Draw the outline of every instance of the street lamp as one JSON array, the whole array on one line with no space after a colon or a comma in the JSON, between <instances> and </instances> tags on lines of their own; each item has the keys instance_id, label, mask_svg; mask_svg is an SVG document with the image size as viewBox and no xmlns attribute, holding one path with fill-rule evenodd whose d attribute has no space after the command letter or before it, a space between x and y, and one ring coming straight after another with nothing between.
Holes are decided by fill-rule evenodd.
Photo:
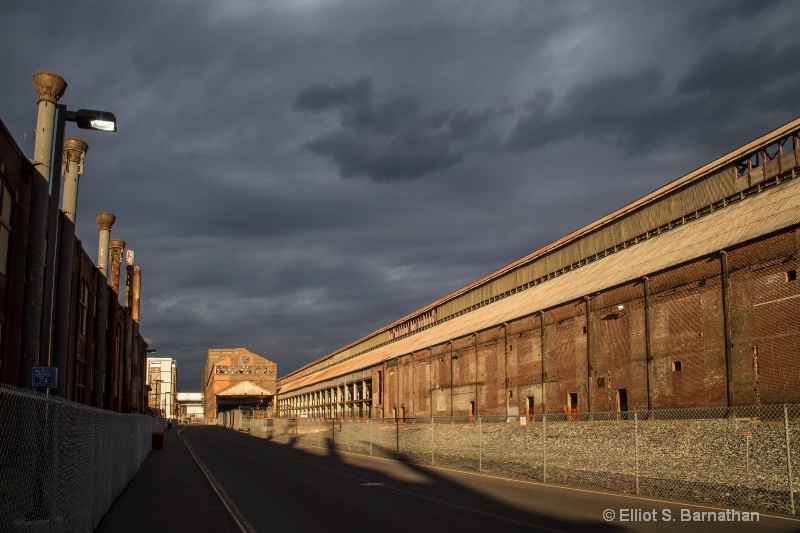
<instances>
[{"instance_id":1,"label":"street lamp","mask_svg":"<svg viewBox=\"0 0 800 533\"><path fill-rule=\"evenodd\" d=\"M102 111L81 109L75 112L67 111L65 107L65 120L69 121L76 122L79 128L84 129L90 129L109 132L117 132L116 116L113 113Z\"/></svg>"},{"instance_id":2,"label":"street lamp","mask_svg":"<svg viewBox=\"0 0 800 533\"><path fill-rule=\"evenodd\" d=\"M43 364L62 369L62 376L56 376L56 394L66 396L66 376L70 303L70 278L74 237L74 220L61 224L61 236L59 232L59 207L61 195L61 174L66 120L76 122L79 128L106 131L116 131L116 119L112 113L89 110L70 111L58 101L66 89L67 83L60 75L42 70L33 76L33 83L39 97L34 166L38 166L43 179L34 179L31 188L31 204L29 213L28 248L26 259L25 301L21 327L22 334L20 356L21 382L27 382L31 375L33 367ZM60 259L58 288L56 286L56 257L57 251ZM59 324L53 329L54 318ZM59 239L63 246L58 247Z\"/></svg>"},{"instance_id":3,"label":"street lamp","mask_svg":"<svg viewBox=\"0 0 800 533\"><path fill-rule=\"evenodd\" d=\"M53 143L53 163L50 169L51 175L52 199L49 226L50 235L58 235L58 242L54 239L48 239L47 244L46 271L46 285L45 300L49 292L56 291L55 305L46 306L45 309L50 309L50 317L45 316L45 323L48 327L45 331L46 346L49 348L48 361L56 367L64 369L68 367L69 322L71 303L71 278L75 229L74 212L71 220L61 220L58 210L60 191L60 178L64 145L65 126L67 121L75 122L79 128L116 133L116 118L113 113L101 111L81 109L75 112L69 111L65 105L59 104L56 111L56 125ZM66 379L57 380L56 395L66 398ZM58 269L57 280L53 279L54 273L53 267L56 250L58 245ZM77 180L74 189L69 196L77 200ZM53 332L52 342L50 338L50 327Z\"/></svg>"}]
</instances>

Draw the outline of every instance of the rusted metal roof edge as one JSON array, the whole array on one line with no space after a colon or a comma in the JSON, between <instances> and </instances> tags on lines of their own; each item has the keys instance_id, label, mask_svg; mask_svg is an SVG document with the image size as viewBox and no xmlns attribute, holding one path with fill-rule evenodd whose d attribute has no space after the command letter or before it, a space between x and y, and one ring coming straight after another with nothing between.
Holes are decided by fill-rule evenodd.
<instances>
[{"instance_id":1,"label":"rusted metal roof edge","mask_svg":"<svg viewBox=\"0 0 800 533\"><path fill-rule=\"evenodd\" d=\"M800 181L794 180L784 187L768 191L743 203L736 204L696 221L617 253L524 292L518 293L474 312L466 314L347 361L330 366L279 387L279 392L283 394L317 382L340 377L431 345L449 340L444 332L464 332L474 327L458 327L459 324L472 323L486 314L493 314L495 319L502 321L515 319L538 310L527 310L528 306L519 304L544 297L539 308L543 309L555 304L553 298L568 301L581 295L564 293L564 285L580 286L581 291L592 293L609 288L639 276L648 275L709 254L800 223ZM686 238L686 232L697 234L698 230L704 237L702 242ZM611 262L627 264L629 268L616 270L608 267ZM743 212L762 215L753 219L741 216ZM612 276L597 274L610 271L619 273ZM631 261L631 256L642 256L642 261ZM484 323L478 330L495 325ZM496 313L502 307L506 308L506 312ZM707 230L717 228L716 233ZM586 279L593 281L587 286Z\"/></svg>"},{"instance_id":2,"label":"rusted metal roof edge","mask_svg":"<svg viewBox=\"0 0 800 533\"><path fill-rule=\"evenodd\" d=\"M648 205L661 198L737 162L748 154L755 152L800 129L800 118L797 118L741 147L689 173L630 203L602 218L579 229L473 282L383 327L291 372L278 380L286 379L344 351L382 333L416 316L424 313L496 279L555 250L591 233L612 222Z\"/></svg>"}]
</instances>

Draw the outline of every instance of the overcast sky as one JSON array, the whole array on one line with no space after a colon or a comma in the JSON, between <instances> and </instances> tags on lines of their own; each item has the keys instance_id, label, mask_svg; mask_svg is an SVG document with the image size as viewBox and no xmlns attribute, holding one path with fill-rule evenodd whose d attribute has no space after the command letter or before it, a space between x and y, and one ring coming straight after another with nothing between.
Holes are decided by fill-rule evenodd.
<instances>
[{"instance_id":1,"label":"overcast sky","mask_svg":"<svg viewBox=\"0 0 800 533\"><path fill-rule=\"evenodd\" d=\"M78 194L77 233L89 255L96 261L98 234L95 213L108 210L118 217L110 236L125 240L142 269L141 331L160 356L177 358L181 391L197 391L207 348L244 347L277 363L279 376L319 358L583 226L800 115L800 10L796 1L457 1L221 0L53 1L3 1L0 35L4 58L0 78L0 117L29 158L33 153L37 98L30 78L39 70L53 70L69 82L62 102L71 109L90 108L115 112L120 132L111 135L68 127L68 135L82 137L90 145Z\"/></svg>"}]
</instances>

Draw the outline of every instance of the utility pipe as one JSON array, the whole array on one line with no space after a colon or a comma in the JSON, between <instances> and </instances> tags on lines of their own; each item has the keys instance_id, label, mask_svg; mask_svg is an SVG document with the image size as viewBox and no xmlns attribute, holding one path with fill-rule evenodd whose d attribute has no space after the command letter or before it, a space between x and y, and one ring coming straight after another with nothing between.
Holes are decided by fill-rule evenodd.
<instances>
[{"instance_id":1,"label":"utility pipe","mask_svg":"<svg viewBox=\"0 0 800 533\"><path fill-rule=\"evenodd\" d=\"M647 411L652 411L651 371L652 359L651 331L651 327L650 290L650 281L648 277L644 275L643 282L645 317L645 327L646 375Z\"/></svg>"},{"instance_id":2,"label":"utility pipe","mask_svg":"<svg viewBox=\"0 0 800 533\"><path fill-rule=\"evenodd\" d=\"M540 332L541 354L541 396L543 420L546 413L546 407L545 380L546 376L545 365L546 339L545 341L545 310L540 310Z\"/></svg>"},{"instance_id":3,"label":"utility pipe","mask_svg":"<svg viewBox=\"0 0 800 533\"><path fill-rule=\"evenodd\" d=\"M592 409L592 392L591 388L592 376L591 340L591 317L590 296L584 296L585 303L586 307L585 311L586 331L586 342L587 364L587 410L591 417Z\"/></svg>"},{"instance_id":4,"label":"utility pipe","mask_svg":"<svg viewBox=\"0 0 800 533\"><path fill-rule=\"evenodd\" d=\"M727 254L725 250L719 250L720 259L722 286L723 323L725 340L725 361L726 383L726 394L727 406L731 407L733 403L731 382L732 360L732 340L730 310L730 286L728 258Z\"/></svg>"}]
</instances>

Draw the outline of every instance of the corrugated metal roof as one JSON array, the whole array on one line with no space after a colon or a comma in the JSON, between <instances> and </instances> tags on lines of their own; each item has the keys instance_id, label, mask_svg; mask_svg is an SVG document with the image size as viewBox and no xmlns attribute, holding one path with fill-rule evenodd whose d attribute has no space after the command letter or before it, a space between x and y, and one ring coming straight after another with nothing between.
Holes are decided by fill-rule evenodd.
<instances>
[{"instance_id":1,"label":"corrugated metal roof","mask_svg":"<svg viewBox=\"0 0 800 533\"><path fill-rule=\"evenodd\" d=\"M283 385L280 393L286 393L323 380L330 379L372 366L389 359L444 342L511 320L666 269L689 260L704 256L800 223L800 180L796 179L748 198L693 221L538 285L400 340Z\"/></svg>"}]
</instances>

